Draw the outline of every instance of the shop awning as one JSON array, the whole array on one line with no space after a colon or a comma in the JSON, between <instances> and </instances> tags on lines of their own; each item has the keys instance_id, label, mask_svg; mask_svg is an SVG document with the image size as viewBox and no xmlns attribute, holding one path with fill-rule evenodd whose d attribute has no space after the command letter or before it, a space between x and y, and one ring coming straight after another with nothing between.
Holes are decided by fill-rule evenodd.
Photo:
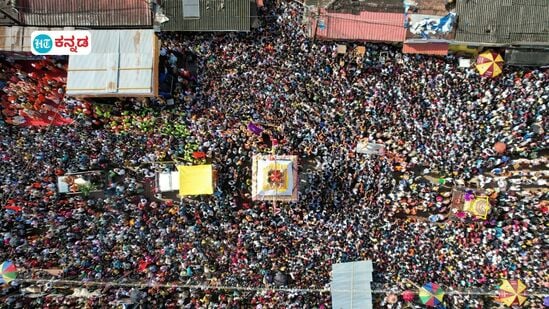
<instances>
[{"instance_id":1,"label":"shop awning","mask_svg":"<svg viewBox=\"0 0 549 309\"><path fill-rule=\"evenodd\" d=\"M449 43L433 43L427 42L425 43L404 43L403 48L403 53L419 54L436 55L447 55L448 53Z\"/></svg>"}]
</instances>

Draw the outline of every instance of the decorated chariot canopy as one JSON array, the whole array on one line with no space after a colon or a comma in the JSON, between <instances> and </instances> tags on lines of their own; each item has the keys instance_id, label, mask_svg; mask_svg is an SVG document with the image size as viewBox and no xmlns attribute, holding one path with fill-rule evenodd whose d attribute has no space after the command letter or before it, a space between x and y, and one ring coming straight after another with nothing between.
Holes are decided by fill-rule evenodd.
<instances>
[{"instance_id":1,"label":"decorated chariot canopy","mask_svg":"<svg viewBox=\"0 0 549 309\"><path fill-rule=\"evenodd\" d=\"M252 173L252 200L297 201L298 195L298 171L297 156L285 155L255 155L253 158Z\"/></svg>"}]
</instances>

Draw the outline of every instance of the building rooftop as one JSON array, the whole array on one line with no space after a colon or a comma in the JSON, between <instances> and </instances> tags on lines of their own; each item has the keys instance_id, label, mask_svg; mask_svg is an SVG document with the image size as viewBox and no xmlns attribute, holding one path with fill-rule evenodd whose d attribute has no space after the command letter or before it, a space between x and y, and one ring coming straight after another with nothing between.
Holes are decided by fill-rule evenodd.
<instances>
[{"instance_id":1,"label":"building rooftop","mask_svg":"<svg viewBox=\"0 0 549 309\"><path fill-rule=\"evenodd\" d=\"M484 0L480 1L464 0L457 0L456 11L458 15L458 25L455 40L459 42L469 42L508 45L516 44L525 45L549 45L549 2L546 0Z\"/></svg>"},{"instance_id":2,"label":"building rooftop","mask_svg":"<svg viewBox=\"0 0 549 309\"><path fill-rule=\"evenodd\" d=\"M20 18L24 25L32 26L57 27L78 27L101 28L152 28L152 14L148 1L138 0L95 0L91 1L75 0L16 0L15 4L20 14Z\"/></svg>"},{"instance_id":3,"label":"building rooftop","mask_svg":"<svg viewBox=\"0 0 549 309\"><path fill-rule=\"evenodd\" d=\"M165 0L162 5L164 13L170 20L162 25L162 30L167 31L250 31L251 21L251 7L252 3L248 0Z\"/></svg>"},{"instance_id":4,"label":"building rooftop","mask_svg":"<svg viewBox=\"0 0 549 309\"><path fill-rule=\"evenodd\" d=\"M403 42L407 31L404 27L404 12L396 13L373 12L363 11L358 14L338 13L330 12L321 8L318 22L312 27L316 27L316 37L323 39L346 40L371 41L388 42Z\"/></svg>"},{"instance_id":5,"label":"building rooftop","mask_svg":"<svg viewBox=\"0 0 549 309\"><path fill-rule=\"evenodd\" d=\"M330 11L341 13L346 13L357 14L363 11L375 12L392 13L403 13L404 9L403 0L337 0L330 2L326 9Z\"/></svg>"},{"instance_id":6,"label":"building rooftop","mask_svg":"<svg viewBox=\"0 0 549 309\"><path fill-rule=\"evenodd\" d=\"M13 0L0 0L0 25L8 26L11 25L18 24L17 20L19 20L19 15L15 9L14 3Z\"/></svg>"}]
</instances>

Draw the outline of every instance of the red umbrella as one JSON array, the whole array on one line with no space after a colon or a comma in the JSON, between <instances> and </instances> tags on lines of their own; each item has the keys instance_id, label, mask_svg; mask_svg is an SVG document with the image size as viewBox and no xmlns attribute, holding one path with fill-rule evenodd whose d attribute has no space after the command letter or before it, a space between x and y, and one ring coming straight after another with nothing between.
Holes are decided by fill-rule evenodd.
<instances>
[{"instance_id":1,"label":"red umbrella","mask_svg":"<svg viewBox=\"0 0 549 309\"><path fill-rule=\"evenodd\" d=\"M402 295L403 299L408 302L410 302L414 300L415 298L415 294L414 292L410 290L407 290L402 293Z\"/></svg>"},{"instance_id":2,"label":"red umbrella","mask_svg":"<svg viewBox=\"0 0 549 309\"><path fill-rule=\"evenodd\" d=\"M202 159L206 157L206 154L204 152L198 151L194 151L192 155L194 159Z\"/></svg>"},{"instance_id":3,"label":"red umbrella","mask_svg":"<svg viewBox=\"0 0 549 309\"><path fill-rule=\"evenodd\" d=\"M494 144L494 149L497 153L501 153L500 154L505 152L506 150L506 144L502 142L498 142Z\"/></svg>"}]
</instances>

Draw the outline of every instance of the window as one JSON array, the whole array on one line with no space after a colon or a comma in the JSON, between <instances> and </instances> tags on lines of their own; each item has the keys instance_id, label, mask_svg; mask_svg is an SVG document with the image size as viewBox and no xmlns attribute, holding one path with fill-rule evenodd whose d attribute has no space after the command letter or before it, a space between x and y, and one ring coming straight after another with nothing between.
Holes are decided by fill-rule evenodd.
<instances>
[{"instance_id":1,"label":"window","mask_svg":"<svg viewBox=\"0 0 549 309\"><path fill-rule=\"evenodd\" d=\"M200 7L199 0L182 0L183 2L183 18L186 19L191 19L200 18Z\"/></svg>"}]
</instances>

